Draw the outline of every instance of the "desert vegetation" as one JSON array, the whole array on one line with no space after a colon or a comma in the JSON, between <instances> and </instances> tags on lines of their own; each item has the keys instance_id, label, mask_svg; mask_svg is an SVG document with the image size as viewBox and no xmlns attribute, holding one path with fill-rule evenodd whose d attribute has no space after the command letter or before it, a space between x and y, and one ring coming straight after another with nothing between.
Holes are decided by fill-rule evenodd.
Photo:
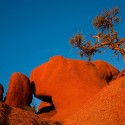
<instances>
[{"instance_id":1,"label":"desert vegetation","mask_svg":"<svg viewBox=\"0 0 125 125\"><path fill-rule=\"evenodd\" d=\"M108 48L114 51L114 54L117 55L120 53L123 57L123 58L125 62L125 38L120 38L117 31L116 31L114 27L118 24L120 23L119 10L118 6L109 10L104 10L101 15L96 16L93 21L93 25L94 27L97 31L98 32L97 35L93 36L91 33L90 36L95 40L94 42L85 40L85 39L81 33L79 35L78 33L70 38L70 43L74 48L78 48L80 51L77 53L82 57L87 57L88 61L91 61L91 57L96 53L102 53L103 50L107 48Z\"/></svg>"}]
</instances>

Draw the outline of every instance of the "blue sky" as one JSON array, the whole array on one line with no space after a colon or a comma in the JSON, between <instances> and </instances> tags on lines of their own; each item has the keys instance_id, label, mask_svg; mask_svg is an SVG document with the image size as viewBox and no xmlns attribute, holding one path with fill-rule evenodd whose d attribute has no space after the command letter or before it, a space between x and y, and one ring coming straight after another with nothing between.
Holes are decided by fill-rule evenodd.
<instances>
[{"instance_id":1,"label":"blue sky","mask_svg":"<svg viewBox=\"0 0 125 125\"><path fill-rule=\"evenodd\" d=\"M0 0L0 81L3 85L6 93L10 77L12 73L17 72L21 72L29 77L31 70L43 63L48 61L50 57L57 55L61 55L67 58L82 59L76 54L76 50L71 51L71 46L69 45L69 41L70 37L77 33L81 32L85 35L87 40L91 39L90 38L90 34L97 34L96 30L92 27L92 20L96 15L100 14L103 10L118 6L120 9L120 17L122 17L121 23L115 28L119 33L120 38L125 36L125 15L124 11L125 1L121 0ZM102 55L96 54L91 60L96 60L100 59L108 62L120 70L122 70L125 66L124 62L120 54L119 59L117 57L113 57L113 52L108 50Z\"/></svg>"}]
</instances>

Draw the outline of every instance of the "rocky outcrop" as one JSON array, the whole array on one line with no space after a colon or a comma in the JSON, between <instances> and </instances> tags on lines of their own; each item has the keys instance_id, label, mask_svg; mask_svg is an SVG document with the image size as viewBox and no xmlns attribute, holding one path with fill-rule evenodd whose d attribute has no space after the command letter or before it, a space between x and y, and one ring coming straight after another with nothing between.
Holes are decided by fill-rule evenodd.
<instances>
[{"instance_id":1,"label":"rocky outcrop","mask_svg":"<svg viewBox=\"0 0 125 125\"><path fill-rule=\"evenodd\" d=\"M38 112L42 109L46 107L50 107L53 106L49 103L45 102L41 102L38 108Z\"/></svg>"},{"instance_id":2,"label":"rocky outcrop","mask_svg":"<svg viewBox=\"0 0 125 125\"><path fill-rule=\"evenodd\" d=\"M11 107L2 102L0 102L0 125L10 125L9 122L8 115L9 115L11 111Z\"/></svg>"},{"instance_id":3,"label":"rocky outcrop","mask_svg":"<svg viewBox=\"0 0 125 125\"><path fill-rule=\"evenodd\" d=\"M1 83L0 84L0 101L3 101L3 97L4 89Z\"/></svg>"},{"instance_id":4,"label":"rocky outcrop","mask_svg":"<svg viewBox=\"0 0 125 125\"><path fill-rule=\"evenodd\" d=\"M125 67L118 75L116 78L119 78L125 76Z\"/></svg>"},{"instance_id":5,"label":"rocky outcrop","mask_svg":"<svg viewBox=\"0 0 125 125\"><path fill-rule=\"evenodd\" d=\"M0 125L62 125L62 123L57 121L53 121L45 119L44 119L41 117L40 117L28 108L24 110L20 108L11 107L2 102L0 102Z\"/></svg>"},{"instance_id":6,"label":"rocky outcrop","mask_svg":"<svg viewBox=\"0 0 125 125\"><path fill-rule=\"evenodd\" d=\"M32 101L32 89L30 85L30 81L29 78L22 74L17 72L17 73L12 74L12 77L11 75L9 85L6 97L6 104L11 105L9 106L19 107L25 105L23 106L27 105L31 105L30 104Z\"/></svg>"},{"instance_id":7,"label":"rocky outcrop","mask_svg":"<svg viewBox=\"0 0 125 125\"><path fill-rule=\"evenodd\" d=\"M67 59L62 57L63 56L55 56L50 59L49 62L43 64L39 66L32 71L30 76L30 80L34 82L35 90L35 96L39 98L44 101L48 100L42 97L51 97L52 102L55 108L56 112L51 118L51 119L55 119L62 120L68 117L73 114L77 111L81 109L81 107L85 104L96 94L111 81L113 77L119 73L119 71L115 68L109 64L103 61L96 61L92 63L80 60Z\"/></svg>"},{"instance_id":8,"label":"rocky outcrop","mask_svg":"<svg viewBox=\"0 0 125 125\"><path fill-rule=\"evenodd\" d=\"M105 79L107 83L108 83L116 77L118 77L116 76L120 73L117 69L116 71L116 68L115 68L111 65L110 64L100 60L96 60L98 61L94 61L93 64L95 65L99 72L100 76L100 79L101 77L104 81Z\"/></svg>"},{"instance_id":9,"label":"rocky outcrop","mask_svg":"<svg viewBox=\"0 0 125 125\"><path fill-rule=\"evenodd\" d=\"M81 110L75 113L69 118L64 122L64 125L121 125L125 124L125 77L121 77L116 80L112 81L110 85L102 89L94 98L81 108Z\"/></svg>"},{"instance_id":10,"label":"rocky outcrop","mask_svg":"<svg viewBox=\"0 0 125 125\"><path fill-rule=\"evenodd\" d=\"M49 119L56 114L56 111L54 105L50 103L46 102L44 102L42 101L39 106L38 108L38 112L37 113L40 117Z\"/></svg>"},{"instance_id":11,"label":"rocky outcrop","mask_svg":"<svg viewBox=\"0 0 125 125\"><path fill-rule=\"evenodd\" d=\"M55 110L55 108L51 103L45 102L41 102L38 108L38 113L37 114L49 112L53 110Z\"/></svg>"}]
</instances>

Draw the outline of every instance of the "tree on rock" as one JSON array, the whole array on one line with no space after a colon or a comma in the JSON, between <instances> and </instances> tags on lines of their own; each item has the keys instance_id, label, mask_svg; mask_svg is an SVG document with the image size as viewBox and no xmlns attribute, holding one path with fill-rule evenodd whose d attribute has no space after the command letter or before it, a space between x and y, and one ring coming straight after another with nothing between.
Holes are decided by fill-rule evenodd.
<instances>
[{"instance_id":1,"label":"tree on rock","mask_svg":"<svg viewBox=\"0 0 125 125\"><path fill-rule=\"evenodd\" d=\"M119 8L117 7L108 10L102 11L104 12L100 15L95 17L95 19L93 21L93 25L98 32L97 35L93 36L92 33L90 36L95 39L95 42L93 43L90 41L86 41L82 34L77 34L74 36L70 38L70 43L73 47L78 48L79 48L80 52L78 54L82 57L84 56L88 58L88 61L91 61L92 54L93 55L98 52L99 53L101 53L101 50L105 48L111 48L109 49L114 50L114 54L118 55L118 53L121 53L123 57L123 58L125 62L125 38L119 38L118 33L114 28L115 25L119 24L120 20L120 18L118 16L119 12Z\"/></svg>"}]
</instances>

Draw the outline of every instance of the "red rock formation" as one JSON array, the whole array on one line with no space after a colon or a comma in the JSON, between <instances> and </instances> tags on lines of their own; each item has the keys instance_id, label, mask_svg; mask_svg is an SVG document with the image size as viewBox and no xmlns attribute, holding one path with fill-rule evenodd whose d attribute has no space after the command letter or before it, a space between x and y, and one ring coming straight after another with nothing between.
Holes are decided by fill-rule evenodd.
<instances>
[{"instance_id":1,"label":"red rock formation","mask_svg":"<svg viewBox=\"0 0 125 125\"><path fill-rule=\"evenodd\" d=\"M116 80L112 81L110 85L104 88L89 102L81 108L81 110L75 113L69 118L64 122L64 125L124 125L125 123L125 76L120 78L119 78Z\"/></svg>"},{"instance_id":2,"label":"red rock formation","mask_svg":"<svg viewBox=\"0 0 125 125\"><path fill-rule=\"evenodd\" d=\"M0 101L4 100L3 99L4 88L3 87L1 83L0 86Z\"/></svg>"},{"instance_id":3,"label":"red rock formation","mask_svg":"<svg viewBox=\"0 0 125 125\"><path fill-rule=\"evenodd\" d=\"M31 73L30 80L34 81L35 87L35 92L36 96L42 99L42 97L46 96L50 96L57 112L52 118L52 119L56 119L60 120L64 119L79 110L83 105L84 104L106 85L113 77L115 75L119 73L119 71L108 63L101 61L97 61L93 63L88 62L80 60L78 60L66 59L60 56L56 56L56 57L51 58L49 62L45 63L34 69Z\"/></svg>"},{"instance_id":4,"label":"red rock formation","mask_svg":"<svg viewBox=\"0 0 125 125\"><path fill-rule=\"evenodd\" d=\"M110 82L113 78L114 80L114 76L115 77L119 74L117 73L121 73L117 71L119 70L115 70L117 69L115 68L109 64L103 61L99 60L95 61L93 63L97 68L100 73L98 74L100 74L100 78L103 77L101 78L106 80L106 82Z\"/></svg>"},{"instance_id":5,"label":"red rock formation","mask_svg":"<svg viewBox=\"0 0 125 125\"><path fill-rule=\"evenodd\" d=\"M39 106L38 109L37 115L38 113L40 117L49 119L50 118L54 115L56 114L56 112L55 107L51 104L47 102L44 102L42 101Z\"/></svg>"},{"instance_id":6,"label":"red rock formation","mask_svg":"<svg viewBox=\"0 0 125 125\"><path fill-rule=\"evenodd\" d=\"M30 105L30 104L32 100L32 90L30 86L30 82L29 78L24 75L20 73L14 73L10 78L9 86L8 89L6 97L6 104L16 107L19 107L25 105Z\"/></svg>"},{"instance_id":7,"label":"red rock formation","mask_svg":"<svg viewBox=\"0 0 125 125\"><path fill-rule=\"evenodd\" d=\"M38 108L38 112L42 109L46 107L50 107L53 106L49 103L45 102L41 102Z\"/></svg>"},{"instance_id":8,"label":"red rock formation","mask_svg":"<svg viewBox=\"0 0 125 125\"><path fill-rule=\"evenodd\" d=\"M48 120L46 119L42 119L44 118L40 117L32 111L28 110L30 109L24 109L26 110L19 108L11 107L2 102L0 102L0 125L62 125L61 122Z\"/></svg>"},{"instance_id":9,"label":"red rock formation","mask_svg":"<svg viewBox=\"0 0 125 125\"><path fill-rule=\"evenodd\" d=\"M125 67L118 75L116 78L119 78L125 76Z\"/></svg>"}]
</instances>

